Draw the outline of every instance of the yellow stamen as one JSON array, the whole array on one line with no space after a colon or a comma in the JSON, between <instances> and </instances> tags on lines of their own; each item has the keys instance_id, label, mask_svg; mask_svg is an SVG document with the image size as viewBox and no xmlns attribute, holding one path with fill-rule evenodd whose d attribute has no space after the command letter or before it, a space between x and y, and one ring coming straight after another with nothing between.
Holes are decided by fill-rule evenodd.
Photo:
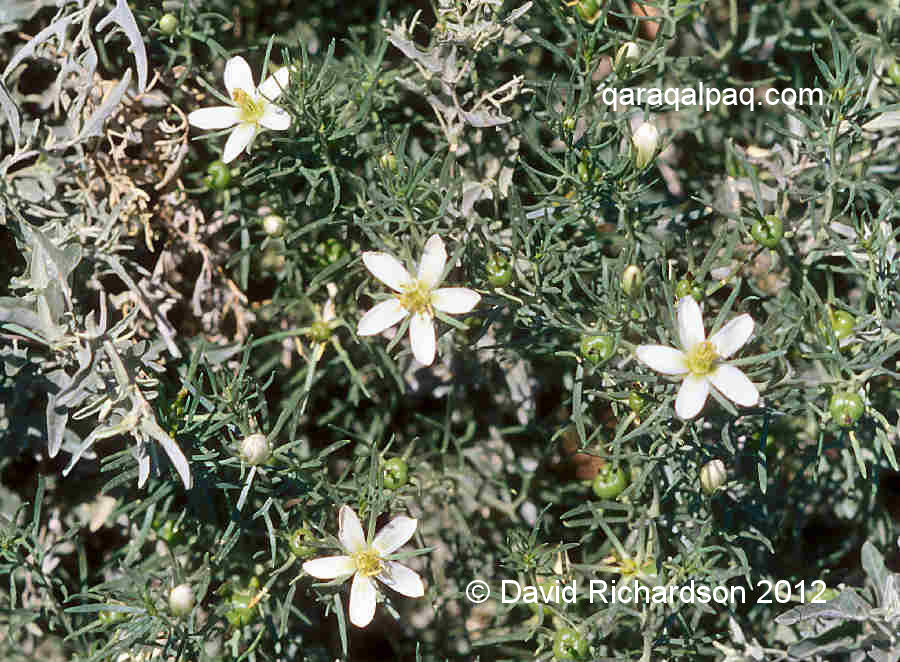
<instances>
[{"instance_id":1,"label":"yellow stamen","mask_svg":"<svg viewBox=\"0 0 900 662\"><path fill-rule=\"evenodd\" d=\"M715 362L719 358L711 341L704 341L697 344L687 352L687 365L691 374L699 376L707 375L713 370Z\"/></svg>"},{"instance_id":2,"label":"yellow stamen","mask_svg":"<svg viewBox=\"0 0 900 662\"><path fill-rule=\"evenodd\" d=\"M365 549L353 555L353 559L357 568L357 572L366 577L371 577L377 575L382 571L383 565L382 561L377 552L371 549Z\"/></svg>"},{"instance_id":3,"label":"yellow stamen","mask_svg":"<svg viewBox=\"0 0 900 662\"><path fill-rule=\"evenodd\" d=\"M433 317L432 302L432 291L429 286L420 280L416 280L404 287L403 292L398 298L403 308L413 314L418 313L425 312Z\"/></svg>"},{"instance_id":4,"label":"yellow stamen","mask_svg":"<svg viewBox=\"0 0 900 662\"><path fill-rule=\"evenodd\" d=\"M243 122L257 123L262 117L265 111L265 100L261 98L255 101L251 95L241 89L235 89L232 94L233 99L239 107L241 111L241 118Z\"/></svg>"}]
</instances>

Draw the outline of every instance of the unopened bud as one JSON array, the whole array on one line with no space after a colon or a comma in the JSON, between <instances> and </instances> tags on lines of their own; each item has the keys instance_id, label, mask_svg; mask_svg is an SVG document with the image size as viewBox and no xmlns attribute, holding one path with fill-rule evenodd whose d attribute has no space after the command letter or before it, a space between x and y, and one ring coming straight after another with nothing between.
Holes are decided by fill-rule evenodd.
<instances>
[{"instance_id":1,"label":"unopened bud","mask_svg":"<svg viewBox=\"0 0 900 662\"><path fill-rule=\"evenodd\" d=\"M700 480L701 486L706 494L711 495L725 483L727 478L727 472L726 467L723 461L719 459L714 459L704 465L700 471Z\"/></svg>"},{"instance_id":2,"label":"unopened bud","mask_svg":"<svg viewBox=\"0 0 900 662\"><path fill-rule=\"evenodd\" d=\"M655 157L659 142L659 134L657 129L653 123L645 122L633 134L632 139L635 150L634 154L635 164L638 169L644 169Z\"/></svg>"},{"instance_id":3,"label":"unopened bud","mask_svg":"<svg viewBox=\"0 0 900 662\"><path fill-rule=\"evenodd\" d=\"M177 586L172 589L169 596L169 606L171 611L175 616L182 617L190 613L194 606L194 592L191 586L185 583Z\"/></svg>"},{"instance_id":4,"label":"unopened bud","mask_svg":"<svg viewBox=\"0 0 900 662\"><path fill-rule=\"evenodd\" d=\"M266 436L260 433L255 433L245 438L241 444L240 452L242 459L250 465L255 466L265 463L269 458L271 453L271 449Z\"/></svg>"},{"instance_id":5,"label":"unopened bud","mask_svg":"<svg viewBox=\"0 0 900 662\"><path fill-rule=\"evenodd\" d=\"M276 214L269 214L263 218L262 222L263 228L266 234L271 237L276 237L281 235L283 231L285 223L285 219L283 217Z\"/></svg>"},{"instance_id":6,"label":"unopened bud","mask_svg":"<svg viewBox=\"0 0 900 662\"><path fill-rule=\"evenodd\" d=\"M633 264L627 266L623 272L622 279L622 290L629 296L636 296L639 292L643 284L643 275L640 268Z\"/></svg>"},{"instance_id":7,"label":"unopened bud","mask_svg":"<svg viewBox=\"0 0 900 662\"><path fill-rule=\"evenodd\" d=\"M621 72L636 65L640 59L640 47L634 42L626 42L617 51L614 62L614 67L617 72Z\"/></svg>"}]
</instances>

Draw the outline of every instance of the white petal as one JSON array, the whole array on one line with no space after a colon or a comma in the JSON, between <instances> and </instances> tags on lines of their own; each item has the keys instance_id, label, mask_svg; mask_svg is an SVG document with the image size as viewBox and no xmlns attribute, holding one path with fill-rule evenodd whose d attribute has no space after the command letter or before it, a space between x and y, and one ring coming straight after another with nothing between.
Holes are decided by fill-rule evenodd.
<instances>
[{"instance_id":1,"label":"white petal","mask_svg":"<svg viewBox=\"0 0 900 662\"><path fill-rule=\"evenodd\" d=\"M652 369L663 374L676 375L686 374L689 371L686 364L686 355L682 351L672 348L659 345L641 345L636 348L635 352L638 359Z\"/></svg>"},{"instance_id":2,"label":"white petal","mask_svg":"<svg viewBox=\"0 0 900 662\"><path fill-rule=\"evenodd\" d=\"M743 314L730 321L717 332L710 337L710 341L716 349L716 353L721 357L726 358L731 356L747 342L752 334L754 326L752 318L747 314Z\"/></svg>"},{"instance_id":3,"label":"white petal","mask_svg":"<svg viewBox=\"0 0 900 662\"><path fill-rule=\"evenodd\" d=\"M240 109L232 106L216 106L202 109L191 112L188 116L188 120L191 125L204 130L211 130L228 128L240 122Z\"/></svg>"},{"instance_id":4,"label":"white petal","mask_svg":"<svg viewBox=\"0 0 900 662\"><path fill-rule=\"evenodd\" d=\"M418 269L418 278L427 284L430 289L436 287L446 264L447 256L444 244L439 235L432 235L425 244L424 251Z\"/></svg>"},{"instance_id":5,"label":"white petal","mask_svg":"<svg viewBox=\"0 0 900 662\"><path fill-rule=\"evenodd\" d=\"M227 61L224 74L225 84L230 98L234 100L234 91L239 89L252 96L255 90L255 85L253 79L252 73L248 64L241 56L236 56Z\"/></svg>"},{"instance_id":6,"label":"white petal","mask_svg":"<svg viewBox=\"0 0 900 662\"><path fill-rule=\"evenodd\" d=\"M229 163L235 159L245 148L249 149L256 132L256 125L249 123L241 123L232 131L226 143L223 153L222 159L225 164Z\"/></svg>"},{"instance_id":7,"label":"white petal","mask_svg":"<svg viewBox=\"0 0 900 662\"><path fill-rule=\"evenodd\" d=\"M414 571L398 563L391 561L386 561L383 571L375 577L397 592L409 597L418 598L424 595L424 584L420 576Z\"/></svg>"},{"instance_id":8,"label":"white petal","mask_svg":"<svg viewBox=\"0 0 900 662\"><path fill-rule=\"evenodd\" d=\"M376 589L374 583L371 579L360 574L355 574L351 588L349 612L351 623L358 627L365 627L373 620L376 604Z\"/></svg>"},{"instance_id":9,"label":"white petal","mask_svg":"<svg viewBox=\"0 0 900 662\"><path fill-rule=\"evenodd\" d=\"M755 406L759 400L759 393L756 387L742 371L732 365L720 365L708 378L714 387L726 397L737 404L744 406Z\"/></svg>"},{"instance_id":10,"label":"white petal","mask_svg":"<svg viewBox=\"0 0 900 662\"><path fill-rule=\"evenodd\" d=\"M373 541L372 545L378 552L380 556L385 556L390 554L408 542L415 532L417 525L417 520L406 516L399 516L394 518L377 533Z\"/></svg>"},{"instance_id":11,"label":"white petal","mask_svg":"<svg viewBox=\"0 0 900 662\"><path fill-rule=\"evenodd\" d=\"M337 556L324 557L308 561L303 564L303 570L308 574L319 579L326 580L349 576L356 572L356 564L350 556L343 555Z\"/></svg>"},{"instance_id":12,"label":"white petal","mask_svg":"<svg viewBox=\"0 0 900 662\"><path fill-rule=\"evenodd\" d=\"M339 532L338 537L342 546L348 553L353 554L358 552L366 547L365 535L358 517L354 511L347 505L343 505L339 511Z\"/></svg>"},{"instance_id":13,"label":"white petal","mask_svg":"<svg viewBox=\"0 0 900 662\"><path fill-rule=\"evenodd\" d=\"M282 108L274 104L267 103L263 114L258 123L267 129L279 131L288 129L291 124L291 116Z\"/></svg>"},{"instance_id":14,"label":"white petal","mask_svg":"<svg viewBox=\"0 0 900 662\"><path fill-rule=\"evenodd\" d=\"M705 340L705 332L703 326L702 314L699 306L695 300L690 296L685 296L679 302L677 308L677 318L679 338L683 348L689 350L699 343Z\"/></svg>"},{"instance_id":15,"label":"white petal","mask_svg":"<svg viewBox=\"0 0 900 662\"><path fill-rule=\"evenodd\" d=\"M427 313L416 313L411 318L409 330L409 335L414 356L422 364L427 366L432 364L435 358L436 346L436 339L434 327L432 319Z\"/></svg>"},{"instance_id":16,"label":"white petal","mask_svg":"<svg viewBox=\"0 0 900 662\"><path fill-rule=\"evenodd\" d=\"M467 288L440 288L432 292L432 304L436 309L449 314L457 314L468 313L479 303L481 296L476 292Z\"/></svg>"},{"instance_id":17,"label":"white petal","mask_svg":"<svg viewBox=\"0 0 900 662\"><path fill-rule=\"evenodd\" d=\"M375 335L396 324L404 318L408 313L402 306L397 298L391 298L376 305L363 316L358 323L357 334L361 336Z\"/></svg>"},{"instance_id":18,"label":"white petal","mask_svg":"<svg viewBox=\"0 0 900 662\"><path fill-rule=\"evenodd\" d=\"M377 252L365 252L362 257L364 265L378 279L389 287L399 292L412 281L412 279L405 267L394 257L385 253Z\"/></svg>"},{"instance_id":19,"label":"white petal","mask_svg":"<svg viewBox=\"0 0 900 662\"><path fill-rule=\"evenodd\" d=\"M700 377L692 375L687 375L683 381L678 393L676 400L675 407L677 415L683 419L691 419L698 415L702 409L708 396L709 390L709 380L705 377Z\"/></svg>"},{"instance_id":20,"label":"white petal","mask_svg":"<svg viewBox=\"0 0 900 662\"><path fill-rule=\"evenodd\" d=\"M258 90L260 94L270 101L274 101L288 85L290 72L288 67L281 67L272 75L267 78L260 86Z\"/></svg>"}]
</instances>

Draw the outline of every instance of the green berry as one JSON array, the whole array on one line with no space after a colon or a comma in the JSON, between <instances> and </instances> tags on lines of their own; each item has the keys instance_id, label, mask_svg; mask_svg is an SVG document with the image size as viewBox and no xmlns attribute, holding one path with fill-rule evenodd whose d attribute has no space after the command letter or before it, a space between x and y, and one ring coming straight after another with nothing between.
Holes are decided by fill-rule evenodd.
<instances>
[{"instance_id":1,"label":"green berry","mask_svg":"<svg viewBox=\"0 0 900 662\"><path fill-rule=\"evenodd\" d=\"M893 61L887 70L887 74L895 86L900 87L900 62L896 61Z\"/></svg>"},{"instance_id":2,"label":"green berry","mask_svg":"<svg viewBox=\"0 0 900 662\"><path fill-rule=\"evenodd\" d=\"M628 405L629 407L635 415L639 415L644 405L644 399L639 393L635 391L630 391L628 398Z\"/></svg>"},{"instance_id":3,"label":"green berry","mask_svg":"<svg viewBox=\"0 0 900 662\"><path fill-rule=\"evenodd\" d=\"M587 655L588 649L588 644L586 639L578 632L570 628L564 628L557 631L554 638L553 649L553 655L558 660L573 660L582 659Z\"/></svg>"},{"instance_id":4,"label":"green berry","mask_svg":"<svg viewBox=\"0 0 900 662\"><path fill-rule=\"evenodd\" d=\"M506 257L498 253L494 253L489 258L486 266L486 270L489 282L492 286L500 288L509 285L513 277L513 272L512 267Z\"/></svg>"},{"instance_id":5,"label":"green berry","mask_svg":"<svg viewBox=\"0 0 900 662\"><path fill-rule=\"evenodd\" d=\"M851 335L855 325L855 317L846 311L839 310L834 312L830 315L832 327L834 333L837 340L841 340Z\"/></svg>"},{"instance_id":6,"label":"green berry","mask_svg":"<svg viewBox=\"0 0 900 662\"><path fill-rule=\"evenodd\" d=\"M208 187L214 190L223 191L229 187L231 180L231 171L228 165L221 160L216 160L210 164L207 170L207 174L205 181Z\"/></svg>"},{"instance_id":7,"label":"green berry","mask_svg":"<svg viewBox=\"0 0 900 662\"><path fill-rule=\"evenodd\" d=\"M289 547L294 556L301 558L305 558L313 555L317 550L310 544L314 539L313 535L307 527L302 526L292 532L288 540Z\"/></svg>"},{"instance_id":8,"label":"green berry","mask_svg":"<svg viewBox=\"0 0 900 662\"><path fill-rule=\"evenodd\" d=\"M398 489L406 484L408 479L408 464L404 459L399 457L389 459L384 461L382 469L383 473L384 486L389 489Z\"/></svg>"},{"instance_id":9,"label":"green berry","mask_svg":"<svg viewBox=\"0 0 900 662\"><path fill-rule=\"evenodd\" d=\"M834 392L830 402L830 412L833 419L839 425L846 428L851 427L857 422L862 415L865 407L861 396L854 392L849 391L841 392Z\"/></svg>"},{"instance_id":10,"label":"green berry","mask_svg":"<svg viewBox=\"0 0 900 662\"><path fill-rule=\"evenodd\" d=\"M593 492L598 498L605 499L615 499L628 485L628 475L621 466L613 468L611 464L606 464L600 471L594 479L592 485Z\"/></svg>"},{"instance_id":11,"label":"green berry","mask_svg":"<svg viewBox=\"0 0 900 662\"><path fill-rule=\"evenodd\" d=\"M170 36L174 34L178 27L178 19L174 14L166 13L159 19L159 30L165 35Z\"/></svg>"},{"instance_id":12,"label":"green berry","mask_svg":"<svg viewBox=\"0 0 900 662\"><path fill-rule=\"evenodd\" d=\"M255 620L257 614L256 605L252 602L258 591L259 583L256 577L251 579L247 588L234 590L229 600L229 608L225 615L229 623L235 627L240 627L248 624Z\"/></svg>"},{"instance_id":13,"label":"green berry","mask_svg":"<svg viewBox=\"0 0 900 662\"><path fill-rule=\"evenodd\" d=\"M613 356L615 349L615 338L612 334L606 333L602 333L598 335L583 335L581 339L580 349L583 357L595 364L599 364L607 360Z\"/></svg>"},{"instance_id":14,"label":"green berry","mask_svg":"<svg viewBox=\"0 0 900 662\"><path fill-rule=\"evenodd\" d=\"M751 230L751 235L757 243L767 248L775 248L779 243L783 236L783 225L781 219L775 215L766 215L765 217L755 222Z\"/></svg>"},{"instance_id":15,"label":"green berry","mask_svg":"<svg viewBox=\"0 0 900 662\"><path fill-rule=\"evenodd\" d=\"M639 293L643 283L643 275L641 270L638 266L631 264L624 269L622 276L622 288L626 295L634 297Z\"/></svg>"}]
</instances>

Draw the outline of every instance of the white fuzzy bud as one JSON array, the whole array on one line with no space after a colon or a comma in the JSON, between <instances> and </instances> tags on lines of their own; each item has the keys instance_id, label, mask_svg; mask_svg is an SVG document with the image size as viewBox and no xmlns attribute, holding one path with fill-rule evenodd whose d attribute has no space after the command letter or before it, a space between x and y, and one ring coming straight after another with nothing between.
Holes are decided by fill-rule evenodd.
<instances>
[{"instance_id":1,"label":"white fuzzy bud","mask_svg":"<svg viewBox=\"0 0 900 662\"><path fill-rule=\"evenodd\" d=\"M263 218L262 222L263 228L266 234L271 237L276 237L281 235L283 231L285 223L284 218L276 214L269 214Z\"/></svg>"},{"instance_id":2,"label":"white fuzzy bud","mask_svg":"<svg viewBox=\"0 0 900 662\"><path fill-rule=\"evenodd\" d=\"M271 449L266 436L260 433L255 433L247 437L242 441L240 453L243 460L253 466L259 465L265 463L269 458L271 454Z\"/></svg>"},{"instance_id":3,"label":"white fuzzy bud","mask_svg":"<svg viewBox=\"0 0 900 662\"><path fill-rule=\"evenodd\" d=\"M170 610L175 616L182 617L188 615L194 607L195 601L194 591L190 585L186 583L177 586L172 589L169 596L169 606Z\"/></svg>"},{"instance_id":4,"label":"white fuzzy bud","mask_svg":"<svg viewBox=\"0 0 900 662\"><path fill-rule=\"evenodd\" d=\"M724 462L720 459L714 459L704 465L700 471L700 480L701 486L706 494L711 495L721 487L727 481L727 471Z\"/></svg>"}]
</instances>

